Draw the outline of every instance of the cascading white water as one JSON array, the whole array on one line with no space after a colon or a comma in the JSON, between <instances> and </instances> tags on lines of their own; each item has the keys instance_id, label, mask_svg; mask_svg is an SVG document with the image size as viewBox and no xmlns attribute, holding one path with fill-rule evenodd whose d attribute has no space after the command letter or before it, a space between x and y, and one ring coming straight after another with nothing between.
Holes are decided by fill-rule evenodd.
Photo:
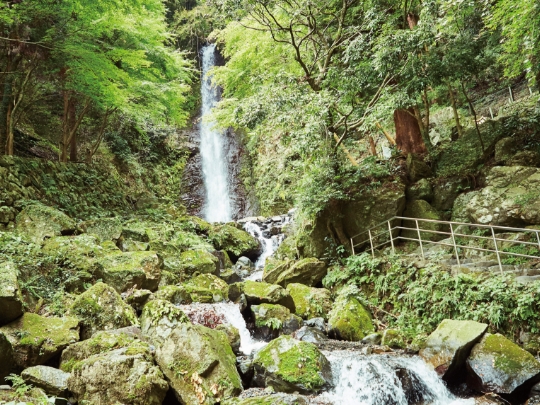
<instances>
[{"instance_id":1,"label":"cascading white water","mask_svg":"<svg viewBox=\"0 0 540 405\"><path fill-rule=\"evenodd\" d=\"M231 197L227 156L225 152L226 140L224 134L216 129L214 123L205 118L219 100L219 93L216 87L212 85L211 76L209 72L215 65L215 56L216 52L214 43L202 48L202 61L203 67L201 84L202 104L202 119L200 125L200 151L202 163L202 168L206 199L204 209L204 218L210 222L228 222L232 220Z\"/></svg>"},{"instance_id":2,"label":"cascading white water","mask_svg":"<svg viewBox=\"0 0 540 405\"><path fill-rule=\"evenodd\" d=\"M246 323L241 313L238 305L233 303L220 303L210 304L195 303L195 304L177 306L184 311L189 317L194 311L203 314L211 312L224 319L226 324L229 324L237 328L239 332L241 342L239 350L247 356L263 347L267 344L266 342L255 340L247 328Z\"/></svg>"},{"instance_id":3,"label":"cascading white water","mask_svg":"<svg viewBox=\"0 0 540 405\"><path fill-rule=\"evenodd\" d=\"M434 405L474 405L474 399L459 399L452 395L433 370L431 370L421 358L378 355L363 355L348 351L323 352L331 363L334 387L329 391L321 394L319 398L336 405L407 405L411 403L420 403ZM398 375L399 370L405 375L400 379Z\"/></svg>"}]
</instances>

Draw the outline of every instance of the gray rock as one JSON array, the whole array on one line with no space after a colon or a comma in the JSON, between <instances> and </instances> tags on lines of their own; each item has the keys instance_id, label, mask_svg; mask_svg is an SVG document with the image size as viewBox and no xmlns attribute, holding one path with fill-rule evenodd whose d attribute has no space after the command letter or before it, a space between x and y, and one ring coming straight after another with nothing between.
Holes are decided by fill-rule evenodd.
<instances>
[{"instance_id":1,"label":"gray rock","mask_svg":"<svg viewBox=\"0 0 540 405\"><path fill-rule=\"evenodd\" d=\"M23 307L22 298L17 278L17 268L13 262L4 262L0 264L0 326L4 325L22 316L23 312Z\"/></svg>"},{"instance_id":2,"label":"gray rock","mask_svg":"<svg viewBox=\"0 0 540 405\"><path fill-rule=\"evenodd\" d=\"M416 182L423 178L431 177L432 171L430 167L418 157L412 154L408 154L406 163L407 165L407 169L409 177L412 182Z\"/></svg>"},{"instance_id":3,"label":"gray rock","mask_svg":"<svg viewBox=\"0 0 540 405\"><path fill-rule=\"evenodd\" d=\"M426 347L418 353L425 361L433 366L436 372L446 380L452 379L465 363L470 351L473 347L481 338L489 325L472 321L466 321L444 320L432 334L427 338Z\"/></svg>"},{"instance_id":4,"label":"gray rock","mask_svg":"<svg viewBox=\"0 0 540 405\"><path fill-rule=\"evenodd\" d=\"M382 339L382 337L380 333L373 333L365 337L360 341L365 344L378 345L381 343Z\"/></svg>"},{"instance_id":5,"label":"gray rock","mask_svg":"<svg viewBox=\"0 0 540 405\"><path fill-rule=\"evenodd\" d=\"M304 322L305 325L310 327L315 328L322 332L326 334L327 332L327 326L324 319L325 318L319 317L315 318L312 318Z\"/></svg>"},{"instance_id":6,"label":"gray rock","mask_svg":"<svg viewBox=\"0 0 540 405\"><path fill-rule=\"evenodd\" d=\"M303 326L298 330L294 332L292 336L296 339L301 341L315 343L319 343L327 340L327 336L318 329L306 326Z\"/></svg>"},{"instance_id":7,"label":"gray rock","mask_svg":"<svg viewBox=\"0 0 540 405\"><path fill-rule=\"evenodd\" d=\"M25 380L25 382L34 386L35 387L43 389L47 394L54 396L59 396L64 397L67 393L67 384L70 374L55 368L46 366L35 366L26 369L21 373L21 377Z\"/></svg>"},{"instance_id":8,"label":"gray rock","mask_svg":"<svg viewBox=\"0 0 540 405\"><path fill-rule=\"evenodd\" d=\"M408 201L419 200L424 200L430 203L433 199L433 190L429 180L425 179L418 180L418 182L407 188L406 195Z\"/></svg>"},{"instance_id":9,"label":"gray rock","mask_svg":"<svg viewBox=\"0 0 540 405\"><path fill-rule=\"evenodd\" d=\"M33 242L39 244L43 242L44 238L49 237L58 236L71 233L76 229L76 222L59 210L39 204L33 204L26 207L16 216L16 228L19 232L23 233Z\"/></svg>"},{"instance_id":10,"label":"gray rock","mask_svg":"<svg viewBox=\"0 0 540 405\"><path fill-rule=\"evenodd\" d=\"M540 156L537 152L528 150L526 151L522 151L518 152L511 158L506 162L506 166L524 166L537 167L540 163Z\"/></svg>"}]
</instances>

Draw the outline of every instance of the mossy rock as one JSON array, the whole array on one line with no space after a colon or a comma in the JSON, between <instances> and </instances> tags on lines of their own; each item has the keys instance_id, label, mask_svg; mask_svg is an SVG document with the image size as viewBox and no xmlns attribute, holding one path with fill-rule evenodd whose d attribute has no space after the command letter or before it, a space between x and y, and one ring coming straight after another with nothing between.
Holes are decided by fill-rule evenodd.
<instances>
[{"instance_id":1,"label":"mossy rock","mask_svg":"<svg viewBox=\"0 0 540 405\"><path fill-rule=\"evenodd\" d=\"M381 345L389 347L395 349L405 349L407 346L405 337L401 331L394 329L388 329L383 332L382 336Z\"/></svg>"},{"instance_id":2,"label":"mossy rock","mask_svg":"<svg viewBox=\"0 0 540 405\"><path fill-rule=\"evenodd\" d=\"M228 224L223 225L215 225L210 231L208 235L215 248L218 250L225 250L234 261L243 255L252 259L256 258L260 251L260 244L258 240L245 231Z\"/></svg>"},{"instance_id":3,"label":"mossy rock","mask_svg":"<svg viewBox=\"0 0 540 405\"><path fill-rule=\"evenodd\" d=\"M0 381L4 381L4 378L14 371L14 355L11 343L3 332L0 332Z\"/></svg>"},{"instance_id":4,"label":"mossy rock","mask_svg":"<svg viewBox=\"0 0 540 405\"><path fill-rule=\"evenodd\" d=\"M350 296L340 296L335 302L332 310L329 315L328 326L330 335L343 340L352 341L360 341L366 336L375 331L370 312L355 298Z\"/></svg>"},{"instance_id":5,"label":"mossy rock","mask_svg":"<svg viewBox=\"0 0 540 405\"><path fill-rule=\"evenodd\" d=\"M257 386L270 387L279 392L297 392L305 394L315 393L320 391L331 383L331 372L330 363L314 344L306 342L300 342L289 336L281 336L271 342L265 347L255 354L254 361L255 375L253 381Z\"/></svg>"},{"instance_id":6,"label":"mossy rock","mask_svg":"<svg viewBox=\"0 0 540 405\"><path fill-rule=\"evenodd\" d=\"M278 279L280 275L289 269L295 262L291 260L287 259L283 260L279 260L271 257L268 257L266 261L264 269L263 274L262 280L267 283L272 284L276 284Z\"/></svg>"},{"instance_id":7,"label":"mossy rock","mask_svg":"<svg viewBox=\"0 0 540 405\"><path fill-rule=\"evenodd\" d=\"M98 259L95 276L114 288L120 293L124 292L132 288L136 287L153 291L157 290L161 276L161 264L159 259L155 252L118 252L110 253L103 257Z\"/></svg>"},{"instance_id":8,"label":"mossy rock","mask_svg":"<svg viewBox=\"0 0 540 405\"><path fill-rule=\"evenodd\" d=\"M248 398L232 398L223 402L223 405L308 405L308 400L304 397L299 395L278 393L268 395L264 395Z\"/></svg>"},{"instance_id":9,"label":"mossy rock","mask_svg":"<svg viewBox=\"0 0 540 405\"><path fill-rule=\"evenodd\" d=\"M222 331L210 329L203 326L184 323L174 328L165 340L156 345L155 359L163 371L180 402L186 404L196 404L211 405L220 403L222 399L238 395L242 390L242 383L236 367L236 358L231 348L227 335Z\"/></svg>"},{"instance_id":10,"label":"mossy rock","mask_svg":"<svg viewBox=\"0 0 540 405\"><path fill-rule=\"evenodd\" d=\"M116 290L104 283L98 283L77 297L69 309L68 314L78 317L81 321L81 335L82 339L89 339L96 331L116 329L138 324L136 314L133 308L124 302Z\"/></svg>"},{"instance_id":11,"label":"mossy rock","mask_svg":"<svg viewBox=\"0 0 540 405\"><path fill-rule=\"evenodd\" d=\"M164 269L177 275L180 280L186 280L196 274L210 274L219 275L219 259L211 253L205 250L189 250L178 254L163 254L163 265Z\"/></svg>"},{"instance_id":12,"label":"mossy rock","mask_svg":"<svg viewBox=\"0 0 540 405\"><path fill-rule=\"evenodd\" d=\"M403 216L413 218L421 219L438 220L442 219L438 211L433 208L427 201L421 200L416 200L408 203L404 212ZM409 228L414 228L411 230L403 230L400 236L413 239L418 239L418 233L416 229L416 225L415 221L403 220L403 226ZM439 231L445 231L441 224L419 221L419 227L426 230ZM439 235L429 232L421 232L422 240L438 240L442 238Z\"/></svg>"},{"instance_id":13,"label":"mossy rock","mask_svg":"<svg viewBox=\"0 0 540 405\"><path fill-rule=\"evenodd\" d=\"M264 303L281 305L287 308L294 313L296 309L293 301L288 291L282 287L278 285L262 282L258 282L247 280L246 281L238 284L240 286L240 290L244 293L249 305L255 305Z\"/></svg>"},{"instance_id":14,"label":"mossy rock","mask_svg":"<svg viewBox=\"0 0 540 405\"><path fill-rule=\"evenodd\" d=\"M279 274L275 274L280 270L276 269L271 273L265 273L263 276L263 281L269 282L275 278L274 284L278 284L284 287L292 283L300 283L311 287L320 284L327 272L327 267L325 263L315 258L307 258L299 261L290 266L284 266Z\"/></svg>"},{"instance_id":15,"label":"mossy rock","mask_svg":"<svg viewBox=\"0 0 540 405\"><path fill-rule=\"evenodd\" d=\"M257 332L265 338L274 337L280 334L291 334L302 326L302 322L301 318L291 313L289 309L281 305L267 304L251 305L251 311L254 319Z\"/></svg>"},{"instance_id":16,"label":"mossy rock","mask_svg":"<svg viewBox=\"0 0 540 405\"><path fill-rule=\"evenodd\" d=\"M168 301L176 305L190 304L192 301L190 293L183 286L169 285L160 288L154 295L155 299Z\"/></svg>"},{"instance_id":17,"label":"mossy rock","mask_svg":"<svg viewBox=\"0 0 540 405\"><path fill-rule=\"evenodd\" d=\"M45 238L63 235L73 233L76 228L76 224L74 220L59 210L39 204L33 204L25 207L16 217L16 230L27 237L31 241L38 244L42 243Z\"/></svg>"},{"instance_id":18,"label":"mossy rock","mask_svg":"<svg viewBox=\"0 0 540 405\"><path fill-rule=\"evenodd\" d=\"M240 353L241 339L239 331L237 328L230 324L220 324L215 327L216 330L223 331L227 336L228 340L235 355L239 355Z\"/></svg>"},{"instance_id":19,"label":"mossy rock","mask_svg":"<svg viewBox=\"0 0 540 405\"><path fill-rule=\"evenodd\" d=\"M141 311L144 305L155 298L154 294L148 290L133 290L128 293L124 298L125 302L129 304L137 312Z\"/></svg>"},{"instance_id":20,"label":"mossy rock","mask_svg":"<svg viewBox=\"0 0 540 405\"><path fill-rule=\"evenodd\" d=\"M451 320L447 319L442 321L434 332L427 338L424 349L420 351L420 355L426 362L432 366L439 375L447 380L451 379L458 374L464 364L472 348L481 338L489 325L473 321L465 321Z\"/></svg>"},{"instance_id":21,"label":"mossy rock","mask_svg":"<svg viewBox=\"0 0 540 405\"><path fill-rule=\"evenodd\" d=\"M45 317L31 313L25 313L22 317L11 323L0 328L0 334L3 334L9 341L13 349L14 364L17 369L23 369L32 366L44 364L62 351L70 344L77 342L79 339L79 322L77 318L71 317L65 317L61 318L53 317Z\"/></svg>"},{"instance_id":22,"label":"mossy rock","mask_svg":"<svg viewBox=\"0 0 540 405\"><path fill-rule=\"evenodd\" d=\"M52 367L46 366L34 366L24 370L21 374L21 376L24 380L26 384L43 389L48 395L59 397L67 397L67 381L70 375L70 374Z\"/></svg>"},{"instance_id":23,"label":"mossy rock","mask_svg":"<svg viewBox=\"0 0 540 405\"><path fill-rule=\"evenodd\" d=\"M163 300L157 299L147 303L143 309L140 319L141 329L142 333L157 344L167 339L172 332L172 330L181 324L190 323L188 318L183 311L170 302Z\"/></svg>"},{"instance_id":24,"label":"mossy rock","mask_svg":"<svg viewBox=\"0 0 540 405\"><path fill-rule=\"evenodd\" d=\"M229 287L225 281L214 275L210 274L202 274L193 278L183 285L186 290L190 295L192 302L197 302L208 303L225 301L228 299Z\"/></svg>"},{"instance_id":25,"label":"mossy rock","mask_svg":"<svg viewBox=\"0 0 540 405\"><path fill-rule=\"evenodd\" d=\"M408 201L420 200L424 200L428 202L432 201L434 196L433 191L431 184L428 179L422 179L407 188L406 195Z\"/></svg>"},{"instance_id":26,"label":"mossy rock","mask_svg":"<svg viewBox=\"0 0 540 405\"><path fill-rule=\"evenodd\" d=\"M288 260L296 260L299 258L298 251L296 245L296 239L293 237L287 237L280 245L276 251L273 256L277 260L283 261Z\"/></svg>"},{"instance_id":27,"label":"mossy rock","mask_svg":"<svg viewBox=\"0 0 540 405\"><path fill-rule=\"evenodd\" d=\"M79 229L84 232L98 237L100 241L116 241L120 238L122 231L122 224L120 218L101 218L87 221L85 221L79 224Z\"/></svg>"},{"instance_id":28,"label":"mossy rock","mask_svg":"<svg viewBox=\"0 0 540 405\"><path fill-rule=\"evenodd\" d=\"M0 262L0 326L4 325L20 317L23 313L23 301L18 282L18 270L16 266L13 262Z\"/></svg>"},{"instance_id":29,"label":"mossy rock","mask_svg":"<svg viewBox=\"0 0 540 405\"><path fill-rule=\"evenodd\" d=\"M317 288L309 287L305 285L297 283L292 283L287 286L288 291L293 300L296 309L295 313L304 319L308 319L320 317L326 320L328 319L328 315L332 308L331 294L329 290L322 288Z\"/></svg>"},{"instance_id":30,"label":"mossy rock","mask_svg":"<svg viewBox=\"0 0 540 405\"><path fill-rule=\"evenodd\" d=\"M467 367L472 377L468 383L474 389L481 392L494 392L500 394L511 394L517 391L528 391L540 378L540 363L531 354L500 334L485 334L478 344L474 346L467 361Z\"/></svg>"}]
</instances>

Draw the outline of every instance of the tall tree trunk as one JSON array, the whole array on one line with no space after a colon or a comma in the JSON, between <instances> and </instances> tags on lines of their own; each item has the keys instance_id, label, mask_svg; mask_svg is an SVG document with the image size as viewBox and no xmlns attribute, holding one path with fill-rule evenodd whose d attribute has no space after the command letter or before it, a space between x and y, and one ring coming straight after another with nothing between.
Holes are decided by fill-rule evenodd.
<instances>
[{"instance_id":1,"label":"tall tree trunk","mask_svg":"<svg viewBox=\"0 0 540 405\"><path fill-rule=\"evenodd\" d=\"M8 109L6 115L6 135L5 154L11 156L14 154L14 138L12 122L12 109L11 102L8 106Z\"/></svg>"},{"instance_id":2,"label":"tall tree trunk","mask_svg":"<svg viewBox=\"0 0 540 405\"><path fill-rule=\"evenodd\" d=\"M420 127L413 108L409 108L408 110L400 109L394 111L394 121L396 129L396 144L399 149L406 154L410 153L419 154L425 153L427 151Z\"/></svg>"},{"instance_id":3,"label":"tall tree trunk","mask_svg":"<svg viewBox=\"0 0 540 405\"><path fill-rule=\"evenodd\" d=\"M461 138L463 134L463 130L461 125L460 123L459 114L457 109L457 105L454 93L454 90L450 84L449 82L448 85L449 95L453 111L454 119L455 120L458 134L458 137Z\"/></svg>"},{"instance_id":4,"label":"tall tree trunk","mask_svg":"<svg viewBox=\"0 0 540 405\"><path fill-rule=\"evenodd\" d=\"M370 152L372 156L377 156L376 147L376 145L372 136L370 135L368 135L369 144L370 148Z\"/></svg>"},{"instance_id":5,"label":"tall tree trunk","mask_svg":"<svg viewBox=\"0 0 540 405\"><path fill-rule=\"evenodd\" d=\"M461 82L462 90L465 97L469 105L471 111L473 115L477 134L481 145L482 151L485 151L485 148L482 136L479 127L477 119L477 114L472 102L469 97L466 90L463 82Z\"/></svg>"},{"instance_id":6,"label":"tall tree trunk","mask_svg":"<svg viewBox=\"0 0 540 405\"><path fill-rule=\"evenodd\" d=\"M72 162L76 162L77 160L77 133L75 132L71 138L70 145L70 161ZM70 128L74 128L74 127L76 123L76 112L75 110L76 106L74 101L72 100L69 107L70 111L69 112L69 124Z\"/></svg>"}]
</instances>

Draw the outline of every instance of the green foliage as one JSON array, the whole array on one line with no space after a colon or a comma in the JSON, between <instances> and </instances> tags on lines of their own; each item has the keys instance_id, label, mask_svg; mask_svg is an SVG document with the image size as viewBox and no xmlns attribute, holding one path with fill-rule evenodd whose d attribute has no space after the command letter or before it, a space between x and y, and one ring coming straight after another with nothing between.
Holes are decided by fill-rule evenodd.
<instances>
[{"instance_id":1,"label":"green foliage","mask_svg":"<svg viewBox=\"0 0 540 405\"><path fill-rule=\"evenodd\" d=\"M21 376L14 374L10 374L9 376L5 377L5 380L11 382L12 386L15 391L15 394L16 398L21 398L25 396L33 387L32 385L27 384Z\"/></svg>"},{"instance_id":2,"label":"green foliage","mask_svg":"<svg viewBox=\"0 0 540 405\"><path fill-rule=\"evenodd\" d=\"M322 282L328 287L338 288L344 286L360 291L364 302L370 306L374 315L386 325L397 328L405 332L411 337L423 333L431 333L443 319L472 320L488 323L492 331L512 336L522 330L529 330L533 333L540 333L540 312L535 298L540 291L540 283L536 282L524 285L517 283L511 275L485 275L462 274L453 276L434 265L419 269L397 258L391 258L387 260L373 259L367 254L348 258L346 266L333 268Z\"/></svg>"}]
</instances>

